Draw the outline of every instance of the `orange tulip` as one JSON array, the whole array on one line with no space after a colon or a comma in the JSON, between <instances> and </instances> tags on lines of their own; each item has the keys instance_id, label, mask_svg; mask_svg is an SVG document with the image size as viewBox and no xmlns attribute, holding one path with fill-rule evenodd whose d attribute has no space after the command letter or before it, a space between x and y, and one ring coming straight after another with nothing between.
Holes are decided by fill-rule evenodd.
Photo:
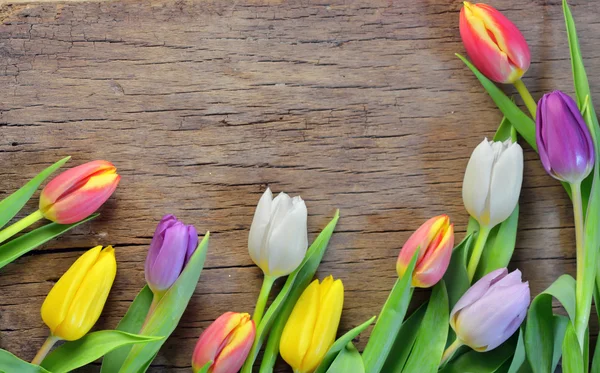
<instances>
[{"instance_id":1,"label":"orange tulip","mask_svg":"<svg viewBox=\"0 0 600 373\"><path fill-rule=\"evenodd\" d=\"M99 160L86 163L68 170L62 173L48 183L41 193L39 208L44 217L52 221L62 224L69 224L81 221L96 211L112 194L118 185L120 177L116 172L116 167L110 162Z\"/></svg>"}]
</instances>

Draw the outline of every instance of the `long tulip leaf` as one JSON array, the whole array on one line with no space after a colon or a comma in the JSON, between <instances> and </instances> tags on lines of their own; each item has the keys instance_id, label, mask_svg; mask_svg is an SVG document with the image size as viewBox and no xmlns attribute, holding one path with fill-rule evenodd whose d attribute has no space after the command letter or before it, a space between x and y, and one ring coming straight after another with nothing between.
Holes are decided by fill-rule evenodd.
<instances>
[{"instance_id":1,"label":"long tulip leaf","mask_svg":"<svg viewBox=\"0 0 600 373\"><path fill-rule=\"evenodd\" d=\"M50 373L45 369L37 365L31 364L27 362L20 359L6 350L0 349L0 372L13 373L11 372L26 373Z\"/></svg>"},{"instance_id":2,"label":"long tulip leaf","mask_svg":"<svg viewBox=\"0 0 600 373\"><path fill-rule=\"evenodd\" d=\"M584 361L581 353L581 349L573 324L569 322L567 326L562 346L562 368L564 373L584 373Z\"/></svg>"},{"instance_id":3,"label":"long tulip leaf","mask_svg":"<svg viewBox=\"0 0 600 373\"><path fill-rule=\"evenodd\" d=\"M119 323L116 329L128 333L135 333L139 332L150 308L153 298L153 293L147 285L138 293L125 315ZM107 373L118 372L118 371L127 357L133 345L128 345L116 349L105 355L102 362L101 373Z\"/></svg>"},{"instance_id":4,"label":"long tulip leaf","mask_svg":"<svg viewBox=\"0 0 600 373\"><path fill-rule=\"evenodd\" d=\"M408 360L403 370L406 373L433 373L437 372L446 344L448 333L448 322L449 316L448 301L448 297L444 281L440 281L434 288L424 317L419 329L418 334Z\"/></svg>"},{"instance_id":5,"label":"long tulip leaf","mask_svg":"<svg viewBox=\"0 0 600 373\"><path fill-rule=\"evenodd\" d=\"M462 60L472 71L500 110L531 147L537 151L537 147L535 135L535 124L532 119L528 116L508 97L490 80L483 75L476 67L460 54L455 55Z\"/></svg>"},{"instance_id":6,"label":"long tulip leaf","mask_svg":"<svg viewBox=\"0 0 600 373\"><path fill-rule=\"evenodd\" d=\"M330 366L336 358L347 345L370 325L373 323L376 318L375 316L362 324L352 329L336 340L332 346L328 350L321 362L317 368L313 373L323 373L327 372L331 370ZM361 366L362 364L362 358L361 360Z\"/></svg>"},{"instance_id":7,"label":"long tulip leaf","mask_svg":"<svg viewBox=\"0 0 600 373\"><path fill-rule=\"evenodd\" d=\"M333 362L331 366L327 371L327 373L337 373L341 372L348 373L365 373L364 365L362 359L361 355L351 342L348 342L346 346L339 353Z\"/></svg>"},{"instance_id":8,"label":"long tulip leaf","mask_svg":"<svg viewBox=\"0 0 600 373\"><path fill-rule=\"evenodd\" d=\"M518 373L524 370L523 365L526 364L526 357L523 326L519 330L519 334L517 343L511 364L507 373Z\"/></svg>"},{"instance_id":9,"label":"long tulip leaf","mask_svg":"<svg viewBox=\"0 0 600 373\"><path fill-rule=\"evenodd\" d=\"M25 234L0 246L0 268L2 268L13 261L32 250L41 245L71 229L92 219L100 215L99 214L95 214L79 222L66 225L55 223L50 223Z\"/></svg>"},{"instance_id":10,"label":"long tulip leaf","mask_svg":"<svg viewBox=\"0 0 600 373\"><path fill-rule=\"evenodd\" d=\"M401 373L412 350L423 318L427 309L427 303L424 303L413 312L404 322L397 336L393 346L383 367L382 372Z\"/></svg>"},{"instance_id":11,"label":"long tulip leaf","mask_svg":"<svg viewBox=\"0 0 600 373\"><path fill-rule=\"evenodd\" d=\"M240 372L245 373L252 373L252 367L268 334L269 340L264 353L261 365L261 372L272 369L279 353L279 343L286 322L301 294L311 281L314 276L327 248L330 239L339 219L339 210L337 210L334 217L321 232L309 248L303 261L297 269L289 275L281 291L267 310L257 329L254 343L246 361Z\"/></svg>"},{"instance_id":12,"label":"long tulip leaf","mask_svg":"<svg viewBox=\"0 0 600 373\"><path fill-rule=\"evenodd\" d=\"M13 218L23 207L29 200L45 179L67 162L71 158L70 156L64 158L45 169L19 189L1 201L0 202L0 229Z\"/></svg>"},{"instance_id":13,"label":"long tulip leaf","mask_svg":"<svg viewBox=\"0 0 600 373\"><path fill-rule=\"evenodd\" d=\"M463 373L467 372L480 373L496 373L505 372L506 367L511 361L517 340L517 336L515 335L502 345L493 350L482 353L471 350L452 360L441 369L438 373Z\"/></svg>"},{"instance_id":14,"label":"long tulip leaf","mask_svg":"<svg viewBox=\"0 0 600 373\"><path fill-rule=\"evenodd\" d=\"M162 340L141 345L137 345L132 348L119 371L121 373L137 373L148 366L150 361L152 361L161 347L177 326L195 290L203 268L207 251L209 239L209 233L207 232L178 279L160 300L144 327L141 329L140 334L151 336L156 336L165 337Z\"/></svg>"},{"instance_id":15,"label":"long tulip leaf","mask_svg":"<svg viewBox=\"0 0 600 373\"><path fill-rule=\"evenodd\" d=\"M96 360L111 351L122 346L147 343L164 339L163 337L157 337L131 334L116 330L106 330L91 333L78 340L64 343L49 354L41 364L44 368L54 373L65 373L86 365Z\"/></svg>"},{"instance_id":16,"label":"long tulip leaf","mask_svg":"<svg viewBox=\"0 0 600 373\"><path fill-rule=\"evenodd\" d=\"M382 309L365 348L363 352L363 358L366 373L379 373L382 369L395 341L396 336L401 328L405 316L412 296L412 276L418 256L418 249L414 255L406 271L402 277L397 280L388 297Z\"/></svg>"}]
</instances>

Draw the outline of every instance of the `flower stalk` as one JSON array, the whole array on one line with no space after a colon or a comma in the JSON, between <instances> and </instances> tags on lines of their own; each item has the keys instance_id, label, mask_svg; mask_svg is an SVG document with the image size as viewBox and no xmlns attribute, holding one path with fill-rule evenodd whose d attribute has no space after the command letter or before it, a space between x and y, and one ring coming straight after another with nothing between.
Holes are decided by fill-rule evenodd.
<instances>
[{"instance_id":1,"label":"flower stalk","mask_svg":"<svg viewBox=\"0 0 600 373\"><path fill-rule=\"evenodd\" d=\"M34 358L31 363L36 365L40 365L43 361L52 348L60 339L60 338L53 336L55 335L50 334L45 341L39 350Z\"/></svg>"},{"instance_id":2,"label":"flower stalk","mask_svg":"<svg viewBox=\"0 0 600 373\"><path fill-rule=\"evenodd\" d=\"M264 275L264 277L260 292L257 301L256 306L252 318L256 325L259 325L264 313L266 306L267 301L274 283L277 278L273 276Z\"/></svg>"},{"instance_id":3,"label":"flower stalk","mask_svg":"<svg viewBox=\"0 0 600 373\"><path fill-rule=\"evenodd\" d=\"M467 269L470 283L474 278L478 265L491 230L488 226L481 226L480 230L478 234L472 254L469 260Z\"/></svg>"},{"instance_id":4,"label":"flower stalk","mask_svg":"<svg viewBox=\"0 0 600 373\"><path fill-rule=\"evenodd\" d=\"M44 216L41 210L38 210L33 213L25 217L4 229L0 231L0 243L5 241L45 217Z\"/></svg>"},{"instance_id":5,"label":"flower stalk","mask_svg":"<svg viewBox=\"0 0 600 373\"><path fill-rule=\"evenodd\" d=\"M521 79L514 81L513 85L516 89L520 95L524 102L533 119L536 119L537 105L535 101L526 86Z\"/></svg>"},{"instance_id":6,"label":"flower stalk","mask_svg":"<svg viewBox=\"0 0 600 373\"><path fill-rule=\"evenodd\" d=\"M447 347L442 356L440 366L444 365L456 352L463 344L460 340L460 339L456 338L454 342L449 346Z\"/></svg>"}]
</instances>

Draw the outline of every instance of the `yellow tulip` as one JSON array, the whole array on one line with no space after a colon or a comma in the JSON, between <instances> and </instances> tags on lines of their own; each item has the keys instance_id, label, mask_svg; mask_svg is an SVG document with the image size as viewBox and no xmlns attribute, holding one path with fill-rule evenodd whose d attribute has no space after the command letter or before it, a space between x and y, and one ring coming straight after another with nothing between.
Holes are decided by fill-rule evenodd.
<instances>
[{"instance_id":1,"label":"yellow tulip","mask_svg":"<svg viewBox=\"0 0 600 373\"><path fill-rule=\"evenodd\" d=\"M280 353L284 360L293 368L295 373L308 373L315 370L333 343L334 343L342 312L344 296L344 288L341 280L333 280L333 276L328 276L319 284L318 280L313 281L305 290L298 300L284 328L280 344Z\"/></svg>"},{"instance_id":2,"label":"yellow tulip","mask_svg":"<svg viewBox=\"0 0 600 373\"><path fill-rule=\"evenodd\" d=\"M76 340L84 336L89 331L99 318L113 283L116 273L116 262L114 250L110 245L103 250L101 246L97 246L88 251L78 258L53 287L43 303L41 310L42 319L50 329L53 337L70 341Z\"/></svg>"}]
</instances>

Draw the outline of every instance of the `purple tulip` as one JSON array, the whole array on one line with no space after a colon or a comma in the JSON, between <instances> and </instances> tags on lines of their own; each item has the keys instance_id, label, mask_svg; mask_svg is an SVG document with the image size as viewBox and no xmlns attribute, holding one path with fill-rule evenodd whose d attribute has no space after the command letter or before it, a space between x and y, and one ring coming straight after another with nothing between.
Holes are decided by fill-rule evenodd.
<instances>
[{"instance_id":1,"label":"purple tulip","mask_svg":"<svg viewBox=\"0 0 600 373\"><path fill-rule=\"evenodd\" d=\"M466 345L479 352L489 351L499 346L511 336L520 326L526 315L530 300L530 292L528 282L521 282L521 273L518 269L509 274L507 268L502 268L489 273L474 284L460 299L453 308L450 317L450 324L462 344Z\"/></svg>"},{"instance_id":2,"label":"purple tulip","mask_svg":"<svg viewBox=\"0 0 600 373\"><path fill-rule=\"evenodd\" d=\"M560 91L554 91L543 96L538 103L536 122L536 140L541 160L545 169L550 175L559 180L571 183L578 183L588 176L594 165L594 145L588 128L574 100L566 94Z\"/></svg>"},{"instance_id":3,"label":"purple tulip","mask_svg":"<svg viewBox=\"0 0 600 373\"><path fill-rule=\"evenodd\" d=\"M173 215L165 215L158 225L154 234L148 253L145 265L145 278L151 290L155 293L160 293L169 289L178 278L192 255L196 249L198 244L198 236L195 227L191 225L186 226Z\"/></svg>"}]
</instances>

